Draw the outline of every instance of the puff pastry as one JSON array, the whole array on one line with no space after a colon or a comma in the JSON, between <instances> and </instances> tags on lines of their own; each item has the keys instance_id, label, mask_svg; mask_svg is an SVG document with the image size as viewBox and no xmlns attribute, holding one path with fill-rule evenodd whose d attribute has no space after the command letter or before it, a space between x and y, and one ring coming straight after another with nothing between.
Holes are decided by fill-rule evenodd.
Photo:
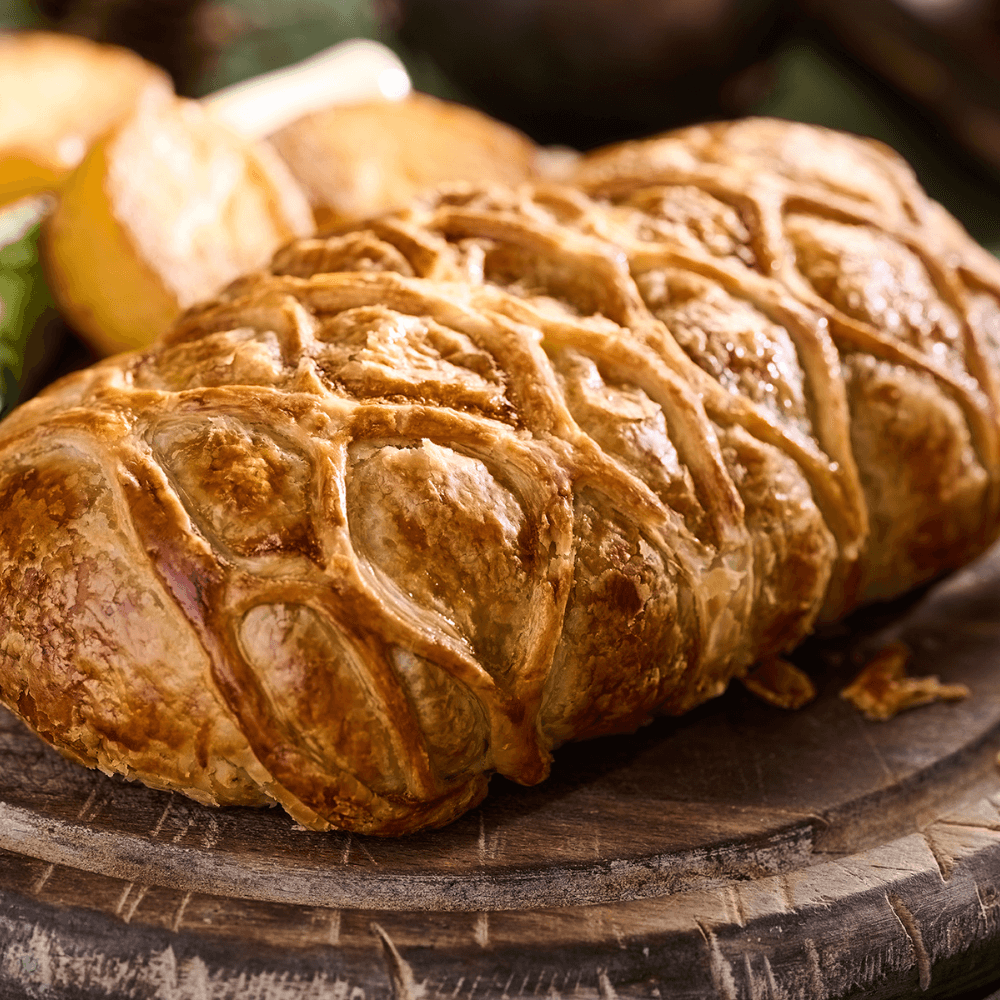
<instances>
[{"instance_id":1,"label":"puff pastry","mask_svg":"<svg viewBox=\"0 0 1000 1000\"><path fill-rule=\"evenodd\" d=\"M961 564L986 547L998 531L1000 267L921 191L908 167L886 148L852 137L778 121L752 120L689 129L582 157L569 184L440 188L396 213L285 247L270 266L187 313L160 345L68 376L0 424L0 687L4 703L72 759L218 804L279 802L302 824L392 835L447 822L482 799L492 771L529 784L545 778L553 749L568 740L633 730L657 713L680 713L719 693L756 661L791 649L815 624L867 601L889 597Z\"/></svg>"}]
</instances>

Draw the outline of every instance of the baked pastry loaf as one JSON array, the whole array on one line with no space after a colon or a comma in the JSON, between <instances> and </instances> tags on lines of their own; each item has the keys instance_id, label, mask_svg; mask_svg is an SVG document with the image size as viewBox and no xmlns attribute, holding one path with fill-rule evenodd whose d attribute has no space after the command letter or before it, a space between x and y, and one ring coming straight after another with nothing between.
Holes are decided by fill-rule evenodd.
<instances>
[{"instance_id":1,"label":"baked pastry loaf","mask_svg":"<svg viewBox=\"0 0 1000 1000\"><path fill-rule=\"evenodd\" d=\"M864 601L889 597L965 562L993 540L998 526L998 365L1000 361L1000 267L920 190L906 164L880 145L802 125L755 120L685 130L583 157L571 185L440 189L398 213L284 248L270 266L188 313L156 349L114 358L62 380L0 424L0 684L3 700L43 737L77 761L220 804L278 801L302 824L392 835L447 822L483 798L491 771L528 784L545 778L553 748L567 740L632 730L657 713L680 713L717 694L756 661L795 646L820 617L833 618Z\"/></svg>"}]
</instances>

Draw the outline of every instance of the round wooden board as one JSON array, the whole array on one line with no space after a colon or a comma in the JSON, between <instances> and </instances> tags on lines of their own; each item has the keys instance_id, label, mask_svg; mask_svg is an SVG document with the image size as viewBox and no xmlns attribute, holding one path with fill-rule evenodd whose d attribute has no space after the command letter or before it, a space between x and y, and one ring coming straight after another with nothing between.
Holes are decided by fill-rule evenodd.
<instances>
[{"instance_id":1,"label":"round wooden board","mask_svg":"<svg viewBox=\"0 0 1000 1000\"><path fill-rule=\"evenodd\" d=\"M492 1000L524 998L804 998L946 996L1000 977L1000 548L907 608L881 609L809 643L796 656L823 688L816 703L790 713L757 702L740 688L681 720L662 720L634 736L599 740L561 750L550 781L530 790L496 780L486 803L446 830L392 841L304 831L279 811L215 810L77 768L37 741L8 714L0 714L0 993L4 998L208 1000ZM867 653L900 636L916 651L911 670L969 684L972 698L907 712L886 723L867 722L837 694Z\"/></svg>"}]
</instances>

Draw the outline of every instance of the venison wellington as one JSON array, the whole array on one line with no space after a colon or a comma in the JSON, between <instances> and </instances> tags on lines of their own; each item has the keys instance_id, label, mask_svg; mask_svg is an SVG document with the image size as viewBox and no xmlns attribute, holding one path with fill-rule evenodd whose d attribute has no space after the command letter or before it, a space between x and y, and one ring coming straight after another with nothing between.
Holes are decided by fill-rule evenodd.
<instances>
[{"instance_id":1,"label":"venison wellington","mask_svg":"<svg viewBox=\"0 0 1000 1000\"><path fill-rule=\"evenodd\" d=\"M503 187L450 186L425 195L405 210L283 248L270 265L188 312L155 348L114 358L63 379L0 423L0 693L5 704L69 758L216 804L280 803L302 825L392 835L446 823L481 800L493 771L529 785L545 778L554 748L569 740L633 730L658 713L681 713L718 694L756 662L793 648L817 622L923 583L984 551L1000 525L1000 265L922 192L905 163L878 144L804 125L754 120L693 128L583 156L564 181Z\"/></svg>"}]
</instances>

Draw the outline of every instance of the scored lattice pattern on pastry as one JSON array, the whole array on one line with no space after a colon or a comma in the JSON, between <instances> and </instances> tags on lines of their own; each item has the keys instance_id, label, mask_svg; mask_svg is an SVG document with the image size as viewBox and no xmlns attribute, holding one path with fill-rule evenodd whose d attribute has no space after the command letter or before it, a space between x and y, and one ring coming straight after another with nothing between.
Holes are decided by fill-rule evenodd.
<instances>
[{"instance_id":1,"label":"scored lattice pattern on pastry","mask_svg":"<svg viewBox=\"0 0 1000 1000\"><path fill-rule=\"evenodd\" d=\"M64 380L0 427L0 685L4 699L43 736L75 758L217 803L277 800L304 824L392 834L448 821L482 798L492 771L529 784L545 777L553 748L570 739L632 730L656 712L680 713L716 694L757 660L792 648L817 622L927 580L982 551L999 526L1000 267L919 189L908 167L881 146L806 126L753 121L697 128L584 156L567 182L506 188L447 186L403 211L280 250L268 273L252 274L186 315L156 349L113 359Z\"/></svg>"}]
</instances>

